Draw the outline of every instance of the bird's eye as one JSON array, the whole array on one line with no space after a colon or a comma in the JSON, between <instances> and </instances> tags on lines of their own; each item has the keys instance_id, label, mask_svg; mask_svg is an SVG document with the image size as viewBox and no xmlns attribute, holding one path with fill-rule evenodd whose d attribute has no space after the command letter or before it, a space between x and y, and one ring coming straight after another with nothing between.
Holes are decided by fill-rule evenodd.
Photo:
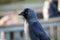
<instances>
[{"instance_id":1,"label":"bird's eye","mask_svg":"<svg viewBox=\"0 0 60 40\"><path fill-rule=\"evenodd\" d=\"M28 15L28 12L24 13L27 15Z\"/></svg>"},{"instance_id":2,"label":"bird's eye","mask_svg":"<svg viewBox=\"0 0 60 40\"><path fill-rule=\"evenodd\" d=\"M27 12L26 13L27 15Z\"/></svg>"}]
</instances>

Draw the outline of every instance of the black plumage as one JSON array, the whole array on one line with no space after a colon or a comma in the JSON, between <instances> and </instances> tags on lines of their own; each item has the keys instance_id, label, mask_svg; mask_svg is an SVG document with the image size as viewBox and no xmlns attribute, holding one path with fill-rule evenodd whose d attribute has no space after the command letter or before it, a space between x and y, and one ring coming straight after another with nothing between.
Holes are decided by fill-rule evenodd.
<instances>
[{"instance_id":1,"label":"black plumage","mask_svg":"<svg viewBox=\"0 0 60 40\"><path fill-rule=\"evenodd\" d=\"M38 20L37 16L36 15L36 11L35 13L32 9L26 8L27 9L23 9L25 10L18 15L23 15L27 22L28 22L29 26L28 25L29 35L31 40L50 40L50 39L45 32L42 27Z\"/></svg>"}]
</instances>

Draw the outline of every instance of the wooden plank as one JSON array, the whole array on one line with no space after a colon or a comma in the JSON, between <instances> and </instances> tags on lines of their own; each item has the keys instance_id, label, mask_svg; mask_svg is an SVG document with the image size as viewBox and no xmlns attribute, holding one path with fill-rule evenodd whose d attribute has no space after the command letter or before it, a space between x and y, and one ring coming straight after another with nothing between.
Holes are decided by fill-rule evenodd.
<instances>
[{"instance_id":1,"label":"wooden plank","mask_svg":"<svg viewBox=\"0 0 60 40\"><path fill-rule=\"evenodd\" d=\"M20 31L14 31L14 40L21 40L20 33Z\"/></svg>"},{"instance_id":2,"label":"wooden plank","mask_svg":"<svg viewBox=\"0 0 60 40\"><path fill-rule=\"evenodd\" d=\"M5 35L4 31L1 31L0 34L0 40L5 40Z\"/></svg>"},{"instance_id":3,"label":"wooden plank","mask_svg":"<svg viewBox=\"0 0 60 40\"><path fill-rule=\"evenodd\" d=\"M54 36L53 27L54 26L50 25L50 40L54 40Z\"/></svg>"},{"instance_id":4,"label":"wooden plank","mask_svg":"<svg viewBox=\"0 0 60 40\"><path fill-rule=\"evenodd\" d=\"M5 32L5 40L11 40L10 37L10 32Z\"/></svg>"},{"instance_id":5,"label":"wooden plank","mask_svg":"<svg viewBox=\"0 0 60 40\"><path fill-rule=\"evenodd\" d=\"M57 25L57 39L60 40L60 25Z\"/></svg>"},{"instance_id":6,"label":"wooden plank","mask_svg":"<svg viewBox=\"0 0 60 40\"><path fill-rule=\"evenodd\" d=\"M22 26L20 25L16 25L12 26L4 26L0 27L0 33L2 31L7 32L16 31L20 31L24 29L23 24Z\"/></svg>"},{"instance_id":7,"label":"wooden plank","mask_svg":"<svg viewBox=\"0 0 60 40\"><path fill-rule=\"evenodd\" d=\"M40 19L38 20L42 23L46 23L45 22L47 23L48 22L52 23L50 22L60 22L60 17L57 17L53 18L49 18L48 20Z\"/></svg>"}]
</instances>

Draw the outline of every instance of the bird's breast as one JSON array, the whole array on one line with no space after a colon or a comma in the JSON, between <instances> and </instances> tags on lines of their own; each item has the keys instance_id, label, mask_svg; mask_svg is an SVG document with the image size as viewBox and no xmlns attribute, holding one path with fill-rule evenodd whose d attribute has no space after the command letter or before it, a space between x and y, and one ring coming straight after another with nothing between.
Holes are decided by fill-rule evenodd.
<instances>
[{"instance_id":1,"label":"bird's breast","mask_svg":"<svg viewBox=\"0 0 60 40\"><path fill-rule=\"evenodd\" d=\"M24 26L24 31L27 38L27 40L30 40L29 31L28 23L25 21Z\"/></svg>"}]
</instances>

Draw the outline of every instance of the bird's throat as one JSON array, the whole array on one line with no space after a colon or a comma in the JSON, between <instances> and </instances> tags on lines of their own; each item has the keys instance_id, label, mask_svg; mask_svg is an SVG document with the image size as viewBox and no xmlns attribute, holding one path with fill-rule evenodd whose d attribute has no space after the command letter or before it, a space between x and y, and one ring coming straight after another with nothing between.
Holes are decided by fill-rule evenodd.
<instances>
[{"instance_id":1,"label":"bird's throat","mask_svg":"<svg viewBox=\"0 0 60 40\"><path fill-rule=\"evenodd\" d=\"M26 21L29 23L37 22L39 20L36 18L34 18Z\"/></svg>"}]
</instances>

